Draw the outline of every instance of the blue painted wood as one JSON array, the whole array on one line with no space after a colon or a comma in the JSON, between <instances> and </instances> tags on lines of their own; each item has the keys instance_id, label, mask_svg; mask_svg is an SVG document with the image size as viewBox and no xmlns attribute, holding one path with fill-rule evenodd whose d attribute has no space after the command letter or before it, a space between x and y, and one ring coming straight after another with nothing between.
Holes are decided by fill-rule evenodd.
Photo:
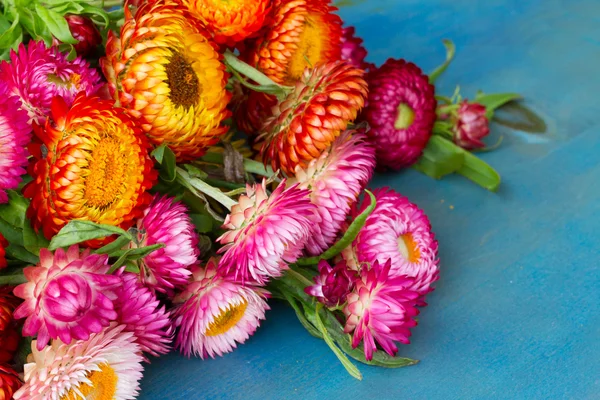
<instances>
[{"instance_id":1,"label":"blue painted wood","mask_svg":"<svg viewBox=\"0 0 600 400\"><path fill-rule=\"evenodd\" d=\"M600 91L600 3L596 0L426 0L383 0L363 2L343 8L341 14L365 39L372 61L381 62L389 56L410 58L429 71L443 59L442 38L452 38L458 46L457 58L439 83L440 92L450 94L458 82L464 95L472 97L477 89L523 92L530 107L546 118L548 133L534 134L494 126L495 134L505 136L501 149L481 156L501 171L504 181L498 194L489 193L458 177L436 182L413 171L377 176L373 186L389 185L416 201L429 215L440 242L442 273L436 291L429 296L429 306L423 310L411 345L401 347L401 354L422 360L420 364L396 371L363 366L364 382L349 377L322 341L309 337L290 310L276 303L258 333L231 355L215 360L186 359L174 353L152 362L143 380L141 399L325 399L329 398L482 399L597 399L600 395L600 347L599 265L600 190L600 103L597 96Z\"/></svg>"}]
</instances>

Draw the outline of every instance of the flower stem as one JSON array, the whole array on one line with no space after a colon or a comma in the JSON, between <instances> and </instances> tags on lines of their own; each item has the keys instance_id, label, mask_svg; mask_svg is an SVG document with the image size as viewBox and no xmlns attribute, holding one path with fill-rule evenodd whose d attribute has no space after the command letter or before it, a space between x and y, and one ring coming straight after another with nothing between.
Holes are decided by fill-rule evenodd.
<instances>
[{"instance_id":1,"label":"flower stem","mask_svg":"<svg viewBox=\"0 0 600 400\"><path fill-rule=\"evenodd\" d=\"M200 192L214 199L230 210L237 202L229 197L220 190L197 178L193 178L183 169L177 166L177 181L193 192Z\"/></svg>"},{"instance_id":2,"label":"flower stem","mask_svg":"<svg viewBox=\"0 0 600 400\"><path fill-rule=\"evenodd\" d=\"M244 168L246 172L268 177L275 175L275 173L270 166L265 166L261 163L257 161L245 158L244 161ZM207 152L201 159L206 162L210 163L223 164L223 154L219 153L211 152Z\"/></svg>"},{"instance_id":3,"label":"flower stem","mask_svg":"<svg viewBox=\"0 0 600 400\"><path fill-rule=\"evenodd\" d=\"M18 285L24 283L28 282L27 281L26 277L22 274L13 274L15 275L10 275L0 276L0 286L5 285L11 286Z\"/></svg>"},{"instance_id":4,"label":"flower stem","mask_svg":"<svg viewBox=\"0 0 600 400\"><path fill-rule=\"evenodd\" d=\"M313 285L313 282L312 282L307 278L303 275L296 271L290 268L287 272L290 276L294 277L296 280L303 284L307 287Z\"/></svg>"},{"instance_id":5,"label":"flower stem","mask_svg":"<svg viewBox=\"0 0 600 400\"><path fill-rule=\"evenodd\" d=\"M264 85L267 86L271 85L278 86L283 88L284 87L276 83L264 74L246 63L240 60L230 51L226 51L224 54L225 63L233 69L256 82L260 85Z\"/></svg>"}]
</instances>

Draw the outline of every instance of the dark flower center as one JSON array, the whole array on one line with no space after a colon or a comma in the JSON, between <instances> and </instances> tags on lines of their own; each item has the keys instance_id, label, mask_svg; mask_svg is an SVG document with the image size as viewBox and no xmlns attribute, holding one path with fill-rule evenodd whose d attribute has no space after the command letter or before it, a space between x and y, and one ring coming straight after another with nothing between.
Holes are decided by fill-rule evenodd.
<instances>
[{"instance_id":1,"label":"dark flower center","mask_svg":"<svg viewBox=\"0 0 600 400\"><path fill-rule=\"evenodd\" d=\"M176 105L181 106L187 109L196 104L198 100L200 91L200 84L197 75L189 62L179 53L174 52L165 68L167 76L167 83L170 89L170 100Z\"/></svg>"}]
</instances>

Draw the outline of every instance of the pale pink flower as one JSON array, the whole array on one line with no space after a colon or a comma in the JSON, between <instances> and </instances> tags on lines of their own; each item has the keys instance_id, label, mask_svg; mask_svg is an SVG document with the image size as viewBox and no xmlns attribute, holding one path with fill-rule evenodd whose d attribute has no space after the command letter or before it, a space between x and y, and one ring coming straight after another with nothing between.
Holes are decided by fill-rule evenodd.
<instances>
[{"instance_id":1,"label":"pale pink flower","mask_svg":"<svg viewBox=\"0 0 600 400\"><path fill-rule=\"evenodd\" d=\"M360 278L356 283L354 290L347 297L347 303L343 310L346 320L344 331L352 335L352 347L356 348L362 341L366 360L372 360L373 352L377 351L376 342L381 346L386 353L395 356L398 350L396 342L408 344L411 333L409 329L417 325L414 317L418 314L418 310L414 305L419 294L409 288L413 285L413 279L406 276L392 276L390 272L391 260L383 264L376 262L371 265L364 264L360 272Z\"/></svg>"},{"instance_id":2,"label":"pale pink flower","mask_svg":"<svg viewBox=\"0 0 600 400\"><path fill-rule=\"evenodd\" d=\"M191 274L190 266L196 263L199 256L198 235L184 205L168 197L156 195L151 203L144 212L144 217L139 220L137 224L139 246L148 246L160 243L165 243L165 247L154 251L142 259L139 264L140 268L140 274L142 282L149 287L160 292L172 292L174 288L183 287Z\"/></svg>"},{"instance_id":3,"label":"pale pink flower","mask_svg":"<svg viewBox=\"0 0 600 400\"><path fill-rule=\"evenodd\" d=\"M118 293L119 297L116 303L116 310L118 314L117 322L124 327L124 332L131 332L135 335L135 339L143 351L155 356L168 353L173 334L173 330L170 319L170 313L166 311L165 306L160 304L154 293L140 282L137 274L125 273L122 277L122 285Z\"/></svg>"},{"instance_id":4,"label":"pale pink flower","mask_svg":"<svg viewBox=\"0 0 600 400\"><path fill-rule=\"evenodd\" d=\"M262 183L247 187L247 194L239 197L238 204L233 206L223 225L227 231L217 240L224 245L218 252L224 254L218 267L243 283L250 281L263 286L269 278L280 276L285 269L299 258L311 231L311 218L314 208L309 197L309 191L298 188L297 185L285 189L286 183L282 182L272 194L268 195L264 179Z\"/></svg>"},{"instance_id":5,"label":"pale pink flower","mask_svg":"<svg viewBox=\"0 0 600 400\"><path fill-rule=\"evenodd\" d=\"M375 167L375 150L366 140L366 136L356 131L348 130L341 134L334 142L330 148L321 154L318 158L313 160L304 168L297 166L295 172L295 178L291 180L289 184L299 183L300 189L310 189L310 199L315 206L312 220L311 231L306 246L307 253L311 255L319 255L334 243L343 224L347 217L351 207L356 201L360 193L371 178Z\"/></svg>"},{"instance_id":6,"label":"pale pink flower","mask_svg":"<svg viewBox=\"0 0 600 400\"><path fill-rule=\"evenodd\" d=\"M74 244L66 252L62 249L57 249L54 255L46 249L40 250L40 262L37 266L24 268L24 273L28 282L17 286L14 290L15 295L25 300L14 312L14 319L27 318L23 327L23 336L37 336L37 345L39 351L52 339L60 338L64 343L70 343L72 339L87 340L91 334L100 332L117 318L113 302L117 297L116 290L120 282L119 277L105 274L110 268L107 255L91 254L89 249L80 254L78 246Z\"/></svg>"},{"instance_id":7,"label":"pale pink flower","mask_svg":"<svg viewBox=\"0 0 600 400\"><path fill-rule=\"evenodd\" d=\"M143 372L141 351L132 333L123 331L123 326L112 326L102 332L93 334L86 340L77 340L68 344L56 339L49 345L40 350L34 339L32 343L32 351L24 368L24 384L14 395L14 400L36 400L97 399L131 400L136 398L139 390L139 383Z\"/></svg>"},{"instance_id":8,"label":"pale pink flower","mask_svg":"<svg viewBox=\"0 0 600 400\"><path fill-rule=\"evenodd\" d=\"M186 357L194 354L202 358L220 356L231 351L236 348L238 343L244 343L255 331L265 317L265 311L269 309L265 299L269 294L264 289L243 285L227 276L222 276L217 270L218 259L211 258L205 268L194 267L192 280L182 293L174 298L175 308L173 312L175 324L179 329L176 335L176 346Z\"/></svg>"}]
</instances>

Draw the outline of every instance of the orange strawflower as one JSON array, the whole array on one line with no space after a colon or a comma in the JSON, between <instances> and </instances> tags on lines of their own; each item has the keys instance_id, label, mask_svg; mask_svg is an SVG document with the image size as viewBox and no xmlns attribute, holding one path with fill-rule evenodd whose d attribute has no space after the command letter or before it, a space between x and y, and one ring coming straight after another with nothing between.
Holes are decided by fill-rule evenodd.
<instances>
[{"instance_id":1,"label":"orange strawflower","mask_svg":"<svg viewBox=\"0 0 600 400\"><path fill-rule=\"evenodd\" d=\"M36 127L35 131L38 141L29 146L33 157L29 167L29 172L33 179L24 189L24 195L32 199L27 215L36 230L42 230L45 237L49 239L55 234L70 220L85 220L127 228L133 224L133 220L142 215L142 210L152 200L147 191L158 177L148 153L148 143L143 133L121 108L115 108L112 101L103 100L80 93L75 99L73 105L69 110L61 97L54 98L52 106L52 122L48 119L44 127Z\"/></svg>"},{"instance_id":2,"label":"orange strawflower","mask_svg":"<svg viewBox=\"0 0 600 400\"><path fill-rule=\"evenodd\" d=\"M368 90L367 84L363 78L364 71L342 61L337 61L312 69L307 69L301 79L296 84L293 91L281 102L272 108L273 114L264 124L263 132L259 138L262 158L265 163L271 163L273 170L280 169L288 175L293 175L296 166L305 164L311 160L319 157L324 150L330 147L333 142L347 126L349 122L353 122L365 102Z\"/></svg>"},{"instance_id":3,"label":"orange strawflower","mask_svg":"<svg viewBox=\"0 0 600 400\"><path fill-rule=\"evenodd\" d=\"M244 60L265 74L274 81L280 84L292 85L300 78L307 67L311 68L328 62L340 60L341 56L342 21L339 16L332 13L337 9L324 0L276 0L272 24L262 37L257 39L254 46L243 55Z\"/></svg>"},{"instance_id":4,"label":"orange strawflower","mask_svg":"<svg viewBox=\"0 0 600 400\"><path fill-rule=\"evenodd\" d=\"M101 60L102 69L109 82L110 91L130 115L139 121L141 127L155 145L166 144L173 150L179 161L191 161L204 154L207 148L216 143L228 129L220 123L230 115L227 106L230 95L225 89L227 75L219 53L209 39L210 35L182 4L173 0L165 0L157 3L142 3L133 17L126 7L126 20L121 29L120 38L110 33L106 48L106 57Z\"/></svg>"},{"instance_id":5,"label":"orange strawflower","mask_svg":"<svg viewBox=\"0 0 600 400\"><path fill-rule=\"evenodd\" d=\"M214 40L218 43L232 46L255 34L268 22L268 18L272 7L272 0L231 0L227 1L217 0L183 0L183 3L188 7L192 14L204 23L209 31L213 33Z\"/></svg>"}]
</instances>

